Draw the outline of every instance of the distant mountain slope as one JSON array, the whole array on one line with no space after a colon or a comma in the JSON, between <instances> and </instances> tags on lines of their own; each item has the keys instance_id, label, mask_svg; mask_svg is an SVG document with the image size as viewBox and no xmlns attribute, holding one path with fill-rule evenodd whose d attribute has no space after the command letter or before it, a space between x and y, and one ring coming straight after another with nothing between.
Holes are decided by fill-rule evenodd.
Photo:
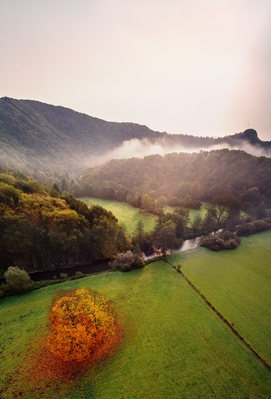
<instances>
[{"instance_id":1,"label":"distant mountain slope","mask_svg":"<svg viewBox=\"0 0 271 399\"><path fill-rule=\"evenodd\" d=\"M152 138L157 135L145 126L129 123L120 123L108 122L79 113L63 107L48 105L40 102L27 100L16 100L4 97L0 101L0 141L1 145L0 156L0 162L8 166L19 169L32 174L36 172L39 175L70 172L72 167L76 173L84 171L86 167L91 165L91 157L100 155L121 145L123 141L135 138L140 139L144 137Z\"/></svg>"},{"instance_id":2,"label":"distant mountain slope","mask_svg":"<svg viewBox=\"0 0 271 399\"><path fill-rule=\"evenodd\" d=\"M158 145L167 152L180 151L184 149L206 149L217 145L245 149L244 145L248 145L265 151L264 156L271 152L271 142L263 142L257 137L257 132L251 129L244 132L223 138L197 137L186 135L174 135L152 131L148 127L133 123L124 123L108 122L59 106L54 106L31 100L17 100L5 97L0 99L0 162L5 165L29 174L38 179L43 180L49 176L66 175L73 179L82 173L89 167L103 163L106 153L109 158L112 151L112 157L123 158L145 155L144 151L148 152L153 145ZM125 143L134 143L138 144L136 152L130 145L130 152L126 151ZM118 148L120 149L118 153L113 152Z\"/></svg>"}]
</instances>

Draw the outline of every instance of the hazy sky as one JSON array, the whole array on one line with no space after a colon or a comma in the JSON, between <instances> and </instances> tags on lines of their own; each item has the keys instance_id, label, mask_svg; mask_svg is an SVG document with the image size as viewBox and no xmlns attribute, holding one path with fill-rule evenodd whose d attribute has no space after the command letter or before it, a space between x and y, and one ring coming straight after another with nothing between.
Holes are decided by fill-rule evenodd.
<instances>
[{"instance_id":1,"label":"hazy sky","mask_svg":"<svg viewBox=\"0 0 271 399\"><path fill-rule=\"evenodd\" d=\"M21 99L30 99L67 107L109 121L125 121L143 124L154 130L203 136L222 136L243 131L249 127L256 129L262 141L271 139L271 0L48 0L0 0L0 97L6 96Z\"/></svg>"}]
</instances>

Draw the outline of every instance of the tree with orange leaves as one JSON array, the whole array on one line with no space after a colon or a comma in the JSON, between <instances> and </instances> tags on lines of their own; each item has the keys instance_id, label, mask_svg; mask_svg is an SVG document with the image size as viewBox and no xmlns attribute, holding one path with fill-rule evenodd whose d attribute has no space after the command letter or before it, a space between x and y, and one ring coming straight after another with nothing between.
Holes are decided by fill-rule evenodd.
<instances>
[{"instance_id":1,"label":"tree with orange leaves","mask_svg":"<svg viewBox=\"0 0 271 399\"><path fill-rule=\"evenodd\" d=\"M59 298L53 304L49 316L52 331L47 338L47 347L51 353L64 362L86 363L98 360L109 354L119 341L121 337L120 330L113 307L113 303L105 296L97 292L84 288L74 291L62 291Z\"/></svg>"}]
</instances>

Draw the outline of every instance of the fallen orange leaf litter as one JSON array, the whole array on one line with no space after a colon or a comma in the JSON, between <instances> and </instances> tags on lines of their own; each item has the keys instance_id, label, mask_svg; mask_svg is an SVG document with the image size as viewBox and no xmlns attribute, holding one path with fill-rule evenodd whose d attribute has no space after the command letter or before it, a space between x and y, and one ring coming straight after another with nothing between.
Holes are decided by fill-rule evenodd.
<instances>
[{"instance_id":1,"label":"fallen orange leaf litter","mask_svg":"<svg viewBox=\"0 0 271 399\"><path fill-rule=\"evenodd\" d=\"M82 289L78 290L62 290L53 295L51 309L49 315L50 327L49 334L40 336L31 346L25 360L18 371L16 381L13 392L14 398L23 396L23 388L26 384L28 390L41 392L57 385L73 382L84 372L99 364L113 354L123 337L123 330L118 321L112 302L105 296L89 289Z\"/></svg>"}]
</instances>

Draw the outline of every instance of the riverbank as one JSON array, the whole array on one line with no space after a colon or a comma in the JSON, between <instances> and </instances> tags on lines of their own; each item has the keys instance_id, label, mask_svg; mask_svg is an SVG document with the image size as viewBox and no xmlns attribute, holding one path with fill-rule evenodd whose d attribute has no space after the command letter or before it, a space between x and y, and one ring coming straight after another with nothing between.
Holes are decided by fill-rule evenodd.
<instances>
[{"instance_id":1,"label":"riverbank","mask_svg":"<svg viewBox=\"0 0 271 399\"><path fill-rule=\"evenodd\" d=\"M103 272L112 269L109 265L109 261L104 260L98 261L87 264L74 266L52 270L47 270L32 272L29 273L29 275L34 282L52 280L61 278L61 274L65 274L69 277L75 276L76 272L81 272L84 274L91 274ZM5 283L5 278L1 278L0 283Z\"/></svg>"}]
</instances>

